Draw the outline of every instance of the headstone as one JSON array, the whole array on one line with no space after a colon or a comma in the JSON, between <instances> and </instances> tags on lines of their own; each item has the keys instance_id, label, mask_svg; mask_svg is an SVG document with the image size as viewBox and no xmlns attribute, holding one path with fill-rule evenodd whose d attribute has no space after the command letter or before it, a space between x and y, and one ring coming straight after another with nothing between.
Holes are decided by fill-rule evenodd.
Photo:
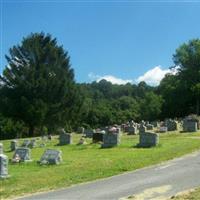
<instances>
[{"instance_id":1,"label":"headstone","mask_svg":"<svg viewBox=\"0 0 200 200\"><path fill-rule=\"evenodd\" d=\"M154 126L151 124L147 124L146 126L147 130L153 130Z\"/></svg>"},{"instance_id":2,"label":"headstone","mask_svg":"<svg viewBox=\"0 0 200 200\"><path fill-rule=\"evenodd\" d=\"M85 131L84 127L80 127L77 129L77 133L82 134L84 134L84 129Z\"/></svg>"},{"instance_id":3,"label":"headstone","mask_svg":"<svg viewBox=\"0 0 200 200\"><path fill-rule=\"evenodd\" d=\"M145 133L146 131L146 126L145 126L142 124L141 123L139 130L140 135L141 133Z\"/></svg>"},{"instance_id":4,"label":"headstone","mask_svg":"<svg viewBox=\"0 0 200 200\"><path fill-rule=\"evenodd\" d=\"M140 123L140 127L142 124L142 126L146 126L144 125L146 124L144 120L143 119Z\"/></svg>"},{"instance_id":5,"label":"headstone","mask_svg":"<svg viewBox=\"0 0 200 200\"><path fill-rule=\"evenodd\" d=\"M3 145L4 144L0 143L0 154L3 154Z\"/></svg>"},{"instance_id":6,"label":"headstone","mask_svg":"<svg viewBox=\"0 0 200 200\"><path fill-rule=\"evenodd\" d=\"M39 162L41 164L60 164L61 160L62 162L62 158L61 154L62 152L58 150L51 149L47 149L42 156Z\"/></svg>"},{"instance_id":7,"label":"headstone","mask_svg":"<svg viewBox=\"0 0 200 200\"><path fill-rule=\"evenodd\" d=\"M23 147L28 147L30 144L30 140L27 140L27 139L23 141L22 146Z\"/></svg>"},{"instance_id":8,"label":"headstone","mask_svg":"<svg viewBox=\"0 0 200 200\"><path fill-rule=\"evenodd\" d=\"M158 122L156 121L151 122L151 123L156 129L158 126Z\"/></svg>"},{"instance_id":9,"label":"headstone","mask_svg":"<svg viewBox=\"0 0 200 200\"><path fill-rule=\"evenodd\" d=\"M92 138L94 131L90 129L86 129L85 128L84 133L87 138Z\"/></svg>"},{"instance_id":10,"label":"headstone","mask_svg":"<svg viewBox=\"0 0 200 200\"><path fill-rule=\"evenodd\" d=\"M102 148L105 148L117 146L120 142L120 134L114 133L107 133L103 135L103 141Z\"/></svg>"},{"instance_id":11,"label":"headstone","mask_svg":"<svg viewBox=\"0 0 200 200\"><path fill-rule=\"evenodd\" d=\"M13 157L12 162L24 162L31 161L31 150L29 148L21 147L16 149L14 154Z\"/></svg>"},{"instance_id":12,"label":"headstone","mask_svg":"<svg viewBox=\"0 0 200 200\"><path fill-rule=\"evenodd\" d=\"M93 139L93 143L102 142L103 142L103 136L105 133L105 131L97 131L93 134L93 138L91 139Z\"/></svg>"},{"instance_id":13,"label":"headstone","mask_svg":"<svg viewBox=\"0 0 200 200\"><path fill-rule=\"evenodd\" d=\"M183 120L183 131L186 132L197 132L198 130L197 122L196 121L189 118L187 118Z\"/></svg>"},{"instance_id":14,"label":"headstone","mask_svg":"<svg viewBox=\"0 0 200 200\"><path fill-rule=\"evenodd\" d=\"M133 135L137 134L137 128L134 126L129 126L128 129L127 133L130 135Z\"/></svg>"},{"instance_id":15,"label":"headstone","mask_svg":"<svg viewBox=\"0 0 200 200\"><path fill-rule=\"evenodd\" d=\"M107 132L110 133L114 133L118 134L119 132L119 130L115 127L111 127L109 128L108 128Z\"/></svg>"},{"instance_id":16,"label":"headstone","mask_svg":"<svg viewBox=\"0 0 200 200\"><path fill-rule=\"evenodd\" d=\"M8 173L8 157L6 155L2 154L0 154L0 178L7 178L9 176Z\"/></svg>"},{"instance_id":17,"label":"headstone","mask_svg":"<svg viewBox=\"0 0 200 200\"><path fill-rule=\"evenodd\" d=\"M12 140L10 144L10 147L11 151L15 151L17 148L18 144L17 140Z\"/></svg>"},{"instance_id":18,"label":"headstone","mask_svg":"<svg viewBox=\"0 0 200 200\"><path fill-rule=\"evenodd\" d=\"M149 121L145 121L145 125L144 123L145 126L149 125Z\"/></svg>"},{"instance_id":19,"label":"headstone","mask_svg":"<svg viewBox=\"0 0 200 200\"><path fill-rule=\"evenodd\" d=\"M134 126L135 124L133 120L131 120L129 124L131 125L129 126Z\"/></svg>"},{"instance_id":20,"label":"headstone","mask_svg":"<svg viewBox=\"0 0 200 200\"><path fill-rule=\"evenodd\" d=\"M165 121L165 126L166 126L168 131L176 131L178 129L178 125L176 121L171 119L169 119Z\"/></svg>"},{"instance_id":21,"label":"headstone","mask_svg":"<svg viewBox=\"0 0 200 200\"><path fill-rule=\"evenodd\" d=\"M59 145L65 145L72 144L72 135L68 133L61 133L59 136Z\"/></svg>"},{"instance_id":22,"label":"headstone","mask_svg":"<svg viewBox=\"0 0 200 200\"><path fill-rule=\"evenodd\" d=\"M32 148L36 147L36 139L32 139L29 144L29 147Z\"/></svg>"},{"instance_id":23,"label":"headstone","mask_svg":"<svg viewBox=\"0 0 200 200\"><path fill-rule=\"evenodd\" d=\"M159 132L162 133L164 133L168 131L167 127L163 126L159 128Z\"/></svg>"},{"instance_id":24,"label":"headstone","mask_svg":"<svg viewBox=\"0 0 200 200\"><path fill-rule=\"evenodd\" d=\"M124 132L128 133L129 129L129 126L127 125L125 125L124 130Z\"/></svg>"},{"instance_id":25,"label":"headstone","mask_svg":"<svg viewBox=\"0 0 200 200\"><path fill-rule=\"evenodd\" d=\"M151 132L146 132L139 135L139 147L149 147L156 146L159 142L159 135L155 133Z\"/></svg>"}]
</instances>

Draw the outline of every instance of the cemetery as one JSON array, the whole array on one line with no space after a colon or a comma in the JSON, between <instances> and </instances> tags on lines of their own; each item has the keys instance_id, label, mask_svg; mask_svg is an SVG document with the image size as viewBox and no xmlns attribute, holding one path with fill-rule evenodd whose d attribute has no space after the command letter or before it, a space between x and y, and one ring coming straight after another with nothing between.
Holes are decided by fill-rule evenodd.
<instances>
[{"instance_id":1,"label":"cemetery","mask_svg":"<svg viewBox=\"0 0 200 200\"><path fill-rule=\"evenodd\" d=\"M184 189L184 184L196 183L200 184L200 176L196 176L199 169L200 155L200 43L198 25L198 12L192 12L197 6L187 4L181 13L183 5L173 7L172 2L166 7L162 1L162 6L157 2L124 2L106 2L73 2L64 1L56 3L52 6L47 2L14 2L3 0L1 4L2 18L0 27L1 31L1 46L0 91L0 199L10 199L72 186L79 183L83 183L122 174L117 182L115 178L113 184L109 181L99 181L114 187L113 192L119 196L131 190L134 182L136 191L152 189L157 183L161 184L161 180L170 182L172 190ZM100 187L108 199L111 192L109 188ZM184 42L172 52L172 47L180 41ZM173 188L171 171L176 175ZM148 195L158 195L151 190ZM160 166L165 162L174 164ZM42 32L31 32L39 28ZM87 195L90 191L87 184L86 189ZM181 40L195 36L188 41ZM194 26L186 26L182 21ZM47 30L59 35L51 35ZM95 190L99 190L95 181ZM171 62L168 57L171 51ZM135 174L136 179L129 174ZM180 161L175 163L174 158ZM96 197L101 196L95 192Z\"/></svg>"},{"instance_id":2,"label":"cemetery","mask_svg":"<svg viewBox=\"0 0 200 200\"><path fill-rule=\"evenodd\" d=\"M200 129L193 129L194 132L182 132L185 127L180 124L179 128L172 131L166 131L159 133L161 129L165 126L169 129L169 123L162 122L156 123L156 127L143 121L140 123L129 122L126 124L110 126L93 130L81 130L78 134L74 132L69 134L63 129L59 130L59 134L48 139L48 137L44 137L10 140L5 140L0 143L0 180L2 183L2 194L3 198L12 197L13 194L20 195L25 193L43 191L56 188L69 186L73 184L110 176L162 162L194 151L200 148L200 139L195 139L200 136ZM137 134L133 134L128 131L130 127L137 127ZM174 120L169 120L172 125ZM173 128L178 126L171 125ZM161 158L160 154L164 155ZM17 185L24 185L19 187Z\"/></svg>"}]
</instances>

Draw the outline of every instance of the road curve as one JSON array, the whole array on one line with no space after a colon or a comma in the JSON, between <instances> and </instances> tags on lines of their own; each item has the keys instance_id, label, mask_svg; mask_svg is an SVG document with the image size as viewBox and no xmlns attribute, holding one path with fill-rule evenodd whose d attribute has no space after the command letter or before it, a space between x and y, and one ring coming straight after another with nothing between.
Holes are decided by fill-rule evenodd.
<instances>
[{"instance_id":1,"label":"road curve","mask_svg":"<svg viewBox=\"0 0 200 200\"><path fill-rule=\"evenodd\" d=\"M104 179L95 181L89 183L76 185L68 188L29 196L17 199L20 200L65 200L111 200L126 199L126 197L133 196L138 200L165 199L178 193L179 192L190 189L200 186L200 151L199 151L192 154L179 158L166 162L162 164L134 171Z\"/></svg>"}]
</instances>

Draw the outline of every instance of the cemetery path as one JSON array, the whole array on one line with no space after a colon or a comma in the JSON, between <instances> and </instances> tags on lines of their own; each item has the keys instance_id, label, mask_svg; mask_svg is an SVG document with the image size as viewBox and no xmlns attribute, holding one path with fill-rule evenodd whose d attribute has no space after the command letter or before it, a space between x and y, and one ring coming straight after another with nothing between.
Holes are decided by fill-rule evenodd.
<instances>
[{"instance_id":1,"label":"cemetery path","mask_svg":"<svg viewBox=\"0 0 200 200\"><path fill-rule=\"evenodd\" d=\"M64 199L71 200L109 200L126 199L131 196L135 196L134 200L165 199L174 195L182 191L188 190L196 187L200 186L200 151L199 151L192 154L179 158L157 165L146 168L141 169L123 174L100 180L95 181L88 183L76 185L68 188L34 195L28 197L20 198L22 200L34 200L32 199L42 200L46 199L51 200L60 200Z\"/></svg>"}]
</instances>

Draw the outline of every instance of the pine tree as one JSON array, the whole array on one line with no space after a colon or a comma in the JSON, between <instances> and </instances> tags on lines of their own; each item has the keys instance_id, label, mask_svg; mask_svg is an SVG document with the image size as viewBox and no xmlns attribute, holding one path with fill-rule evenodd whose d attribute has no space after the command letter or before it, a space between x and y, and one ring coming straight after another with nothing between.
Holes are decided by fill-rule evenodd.
<instances>
[{"instance_id":1,"label":"pine tree","mask_svg":"<svg viewBox=\"0 0 200 200\"><path fill-rule=\"evenodd\" d=\"M70 58L62 46L58 46L56 38L52 39L52 35L41 33L34 33L23 39L21 44L12 47L9 51L10 56L6 56L8 64L4 71L2 76L0 76L0 108L3 114L14 119L24 121L29 128L29 136L33 136L35 127L40 127L47 126L51 130L59 126L64 126L67 120L73 118L74 109L79 110L75 101L79 99L76 89L73 70L70 64Z\"/></svg>"}]
</instances>

